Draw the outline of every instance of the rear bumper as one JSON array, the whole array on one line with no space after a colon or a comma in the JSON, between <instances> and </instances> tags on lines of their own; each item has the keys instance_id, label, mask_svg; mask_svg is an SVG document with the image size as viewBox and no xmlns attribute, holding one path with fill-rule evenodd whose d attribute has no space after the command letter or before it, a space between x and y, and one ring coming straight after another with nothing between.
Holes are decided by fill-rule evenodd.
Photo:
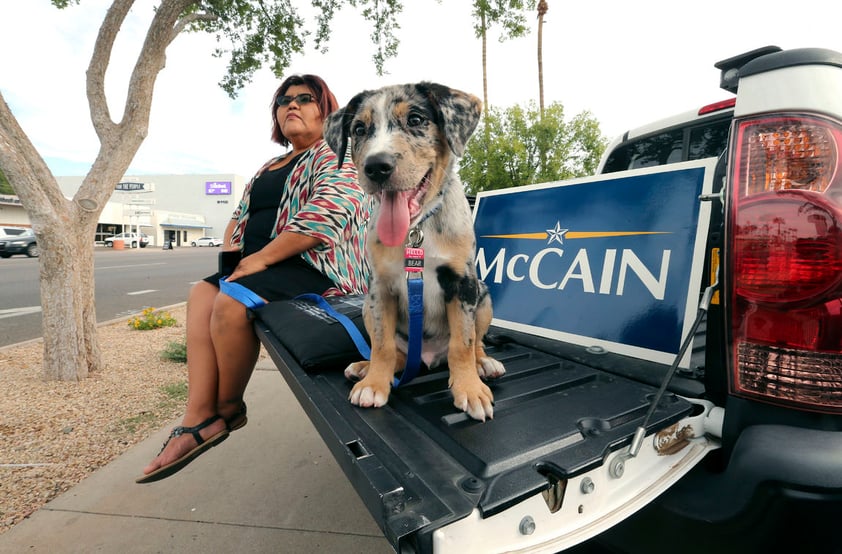
<instances>
[{"instance_id":1,"label":"rear bumper","mask_svg":"<svg viewBox=\"0 0 842 554\"><path fill-rule=\"evenodd\" d=\"M30 246L28 244L23 246L7 246L3 248L0 248L0 254L12 255L25 254Z\"/></svg>"},{"instance_id":2,"label":"rear bumper","mask_svg":"<svg viewBox=\"0 0 842 554\"><path fill-rule=\"evenodd\" d=\"M842 552L842 530L838 527L842 514L842 433L807 429L783 425L754 425L744 429L735 443L726 469L722 472L708 467L714 464L700 464L654 503L599 538L599 542L613 545L623 552L660 554L672 551L661 545L683 544L682 554L717 551L746 553L761 552Z\"/></svg>"},{"instance_id":3,"label":"rear bumper","mask_svg":"<svg viewBox=\"0 0 842 554\"><path fill-rule=\"evenodd\" d=\"M721 473L702 472L681 485L669 503L671 508L684 516L713 523L737 519L742 514L755 511L753 504L770 493L789 498L808 498L814 502L826 501L838 505L842 499L842 432L814 430L781 425L754 425L743 430L735 444L726 470Z\"/></svg>"}]
</instances>

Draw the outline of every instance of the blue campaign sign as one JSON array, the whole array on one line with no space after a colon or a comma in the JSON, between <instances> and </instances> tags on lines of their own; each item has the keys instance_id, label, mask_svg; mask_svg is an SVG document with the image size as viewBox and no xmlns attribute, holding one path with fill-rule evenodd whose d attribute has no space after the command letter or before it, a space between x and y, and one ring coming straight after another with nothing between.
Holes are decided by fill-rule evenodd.
<instances>
[{"instance_id":1,"label":"blue campaign sign","mask_svg":"<svg viewBox=\"0 0 842 554\"><path fill-rule=\"evenodd\" d=\"M710 202L700 202L699 195L711 192L714 159L610 175L479 193L474 213L474 223L477 240L477 267L480 278L488 285L494 305L494 324L587 346L599 345L620 353L671 363L696 314L702 279L705 243L709 222ZM689 364L689 353L681 365Z\"/></svg>"}]
</instances>

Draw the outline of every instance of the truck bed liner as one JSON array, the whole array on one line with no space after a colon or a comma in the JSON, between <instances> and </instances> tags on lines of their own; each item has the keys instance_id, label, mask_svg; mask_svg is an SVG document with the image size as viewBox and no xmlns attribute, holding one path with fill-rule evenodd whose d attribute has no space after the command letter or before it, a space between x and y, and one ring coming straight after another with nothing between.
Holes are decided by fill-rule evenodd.
<instances>
[{"instance_id":1,"label":"truck bed liner","mask_svg":"<svg viewBox=\"0 0 842 554\"><path fill-rule=\"evenodd\" d=\"M255 323L260 339L339 464L396 551L411 544L410 551L427 549L433 530L468 515L477 508L486 518L550 487L550 479L565 480L600 466L608 453L627 445L644 417L656 388L518 343L516 334L506 333L507 338L486 350L504 364L508 372L502 377L489 383L495 395L494 420L477 422L454 408L445 371L431 372L392 392L389 403L381 409L361 409L348 402L351 384L343 375L344 366L318 372L305 371L277 336L284 325L272 311L264 308ZM650 423L649 432L674 423L691 411L692 404L670 393L661 402Z\"/></svg>"}]
</instances>

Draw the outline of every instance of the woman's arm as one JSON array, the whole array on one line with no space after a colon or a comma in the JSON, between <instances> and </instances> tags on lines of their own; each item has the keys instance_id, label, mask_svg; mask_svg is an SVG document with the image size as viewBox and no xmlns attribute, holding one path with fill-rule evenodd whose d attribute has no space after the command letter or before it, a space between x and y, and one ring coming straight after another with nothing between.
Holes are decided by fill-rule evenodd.
<instances>
[{"instance_id":1,"label":"woman's arm","mask_svg":"<svg viewBox=\"0 0 842 554\"><path fill-rule=\"evenodd\" d=\"M320 240L313 237L293 232L282 232L261 250L242 259L227 280L234 281L240 277L260 272L264 270L269 266L301 253L320 244Z\"/></svg>"},{"instance_id":2,"label":"woman's arm","mask_svg":"<svg viewBox=\"0 0 842 554\"><path fill-rule=\"evenodd\" d=\"M238 250L239 248L231 242L232 235L237 223L237 219L231 219L226 227L223 237L223 242L222 249L227 251L232 250Z\"/></svg>"}]
</instances>

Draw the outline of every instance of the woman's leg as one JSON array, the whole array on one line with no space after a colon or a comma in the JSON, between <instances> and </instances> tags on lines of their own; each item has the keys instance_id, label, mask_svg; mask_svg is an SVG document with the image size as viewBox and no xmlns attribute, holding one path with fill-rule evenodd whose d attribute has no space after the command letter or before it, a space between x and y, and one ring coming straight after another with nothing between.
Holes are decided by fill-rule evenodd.
<instances>
[{"instance_id":1,"label":"woman's leg","mask_svg":"<svg viewBox=\"0 0 842 554\"><path fill-rule=\"evenodd\" d=\"M210 335L215 348L218 373L217 403L214 410L227 420L242 409L242 401L245 390L254 368L259 354L259 342L254 330L252 321L248 319L245 306L227 295L219 294L216 298L210 320Z\"/></svg>"},{"instance_id":2,"label":"woman's leg","mask_svg":"<svg viewBox=\"0 0 842 554\"><path fill-rule=\"evenodd\" d=\"M187 407L181 425L187 427L195 426L216 414L219 380L218 370L214 345L211 338L210 323L216 297L220 296L218 288L201 280L191 289L187 305L187 324L188 396ZM184 434L170 440L163 451L144 468L143 473L147 474L176 460L197 446L195 438L189 434ZM200 436L206 439L221 432L225 427L224 421L218 420L200 431Z\"/></svg>"}]
</instances>

